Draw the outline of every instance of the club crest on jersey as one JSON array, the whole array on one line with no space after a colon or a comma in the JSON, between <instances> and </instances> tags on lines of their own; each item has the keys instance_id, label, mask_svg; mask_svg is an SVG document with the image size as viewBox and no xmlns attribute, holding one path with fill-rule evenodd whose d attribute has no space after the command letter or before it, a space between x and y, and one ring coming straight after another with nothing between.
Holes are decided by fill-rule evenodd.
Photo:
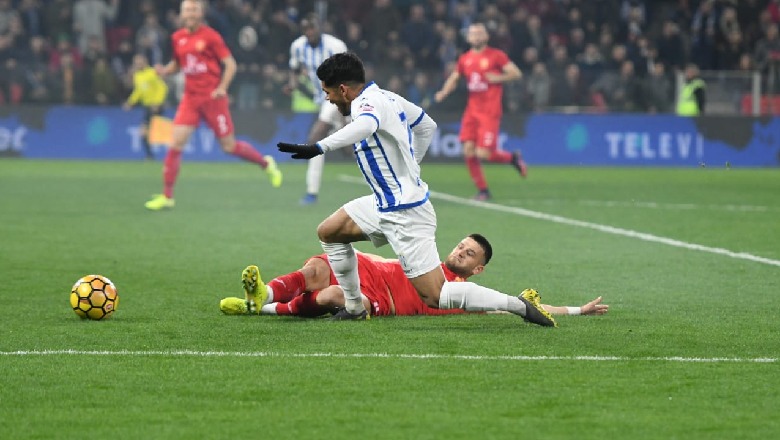
<instances>
[{"instance_id":1,"label":"club crest on jersey","mask_svg":"<svg viewBox=\"0 0 780 440\"><path fill-rule=\"evenodd\" d=\"M367 103L362 103L359 109L359 110L363 112L372 112L374 111L374 107Z\"/></svg>"},{"instance_id":2,"label":"club crest on jersey","mask_svg":"<svg viewBox=\"0 0 780 440\"><path fill-rule=\"evenodd\" d=\"M206 45L205 41L201 40L197 40L195 43L195 49L200 52L204 50Z\"/></svg>"},{"instance_id":3,"label":"club crest on jersey","mask_svg":"<svg viewBox=\"0 0 780 440\"><path fill-rule=\"evenodd\" d=\"M480 59L480 68L483 69L487 69L489 66L489 60L485 58L481 58L483 59Z\"/></svg>"}]
</instances>

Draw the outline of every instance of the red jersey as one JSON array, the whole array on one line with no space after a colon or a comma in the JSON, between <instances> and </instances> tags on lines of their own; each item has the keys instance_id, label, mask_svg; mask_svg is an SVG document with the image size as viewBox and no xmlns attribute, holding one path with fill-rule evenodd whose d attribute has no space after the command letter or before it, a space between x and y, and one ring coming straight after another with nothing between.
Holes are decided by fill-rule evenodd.
<instances>
[{"instance_id":1,"label":"red jersey","mask_svg":"<svg viewBox=\"0 0 780 440\"><path fill-rule=\"evenodd\" d=\"M498 49L487 47L477 53L472 49L460 56L458 60L457 70L460 75L466 78L469 94L466 111L494 116L500 116L502 112L502 99L503 85L499 83L490 83L485 76L486 73L501 74L505 65L510 62L506 53Z\"/></svg>"},{"instance_id":2,"label":"red jersey","mask_svg":"<svg viewBox=\"0 0 780 440\"><path fill-rule=\"evenodd\" d=\"M172 34L173 58L178 64L185 77L185 95L203 96L208 95L217 87L221 80L222 72L221 60L232 55L221 36L209 26L201 25L192 33L185 27Z\"/></svg>"},{"instance_id":3,"label":"red jersey","mask_svg":"<svg viewBox=\"0 0 780 440\"><path fill-rule=\"evenodd\" d=\"M395 314L398 316L421 315L434 315L455 314L466 313L461 309L438 309L427 306L422 300L412 284L405 275L399 262L386 262L388 263L375 262L385 273L384 279L389 289L395 308ZM457 275L451 271L442 262L441 266L444 272L446 281L454 282L465 281L465 279Z\"/></svg>"}]
</instances>

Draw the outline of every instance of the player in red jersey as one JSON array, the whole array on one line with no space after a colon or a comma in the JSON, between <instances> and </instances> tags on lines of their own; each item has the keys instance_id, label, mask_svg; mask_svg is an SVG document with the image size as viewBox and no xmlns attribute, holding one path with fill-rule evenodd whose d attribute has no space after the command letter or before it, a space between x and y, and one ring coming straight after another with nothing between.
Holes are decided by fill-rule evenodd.
<instances>
[{"instance_id":1,"label":"player in red jersey","mask_svg":"<svg viewBox=\"0 0 780 440\"><path fill-rule=\"evenodd\" d=\"M309 259L300 270L272 279L267 285L263 284L256 266L249 266L242 274L246 298L233 297L222 299L220 309L227 314L252 314L291 315L307 317L314 317L330 313L344 306L344 296L330 268L326 255L318 255ZM371 254L357 253L359 278L365 308L374 316L387 316L438 315L464 313L463 309L435 309L429 307L422 301L397 260L385 258ZM480 234L471 234L460 242L447 257L441 266L447 281L452 282L463 281L482 272L492 256L492 249L489 242ZM599 315L608 312L608 306L602 304L600 297L580 307L564 307L541 304L544 309L553 314L570 314Z\"/></svg>"},{"instance_id":2,"label":"player in red jersey","mask_svg":"<svg viewBox=\"0 0 780 440\"><path fill-rule=\"evenodd\" d=\"M466 108L461 123L460 139L463 144L464 157L472 179L479 191L474 199L487 201L491 196L485 179L480 160L512 164L524 178L527 174L527 168L519 151L511 153L498 149L498 138L502 113L502 103L503 83L520 79L523 74L503 51L487 46L489 37L485 24L475 23L468 28L468 39L471 49L459 57L457 67L446 80L441 90L435 94L434 101L441 102L456 89L460 77L466 78L469 94Z\"/></svg>"},{"instance_id":3,"label":"player in red jersey","mask_svg":"<svg viewBox=\"0 0 780 440\"><path fill-rule=\"evenodd\" d=\"M174 207L173 189L180 167L182 150L201 121L205 122L214 132L223 151L261 166L268 174L273 187L281 186L282 176L272 157L265 157L246 142L235 140L233 123L229 109L227 91L236 71L236 62L219 34L204 23L204 6L201 0L182 0L180 13L183 27L171 35L173 58L166 66L154 66L159 75L164 77L181 70L185 76L184 94L174 118L173 138L164 161L163 175L164 183L164 193L156 196L145 205L148 209L159 210Z\"/></svg>"}]
</instances>

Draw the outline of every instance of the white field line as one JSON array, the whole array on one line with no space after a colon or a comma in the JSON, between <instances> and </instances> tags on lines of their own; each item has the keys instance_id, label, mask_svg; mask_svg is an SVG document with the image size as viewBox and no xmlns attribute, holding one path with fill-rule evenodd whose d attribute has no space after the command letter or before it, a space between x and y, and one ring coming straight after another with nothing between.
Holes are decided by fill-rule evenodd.
<instances>
[{"instance_id":1,"label":"white field line","mask_svg":"<svg viewBox=\"0 0 780 440\"><path fill-rule=\"evenodd\" d=\"M744 213L759 213L780 211L780 207L775 207L758 205L710 204L705 205L689 203L666 203L635 201L591 200L542 199L535 199L521 200L511 199L506 202L513 203L522 203L551 206L558 205L570 205L574 204L582 206L613 208L617 207L622 208L636 208L685 211L701 210L722 211Z\"/></svg>"},{"instance_id":2,"label":"white field line","mask_svg":"<svg viewBox=\"0 0 780 440\"><path fill-rule=\"evenodd\" d=\"M435 360L492 361L578 361L601 362L660 362L695 363L778 363L778 358L740 358L736 357L710 358L668 356L654 357L596 356L535 356L513 355L458 355L436 354L352 353L293 353L271 352L239 352L217 351L177 350L143 350L139 351L127 350L110 351L76 350L23 350L21 351L0 351L0 356L12 357L57 356L159 357L219 357L238 358L242 357L255 358L322 358L345 359L379 358L388 359Z\"/></svg>"},{"instance_id":3,"label":"white field line","mask_svg":"<svg viewBox=\"0 0 780 440\"><path fill-rule=\"evenodd\" d=\"M711 247L697 244L616 227L572 219L564 217L518 207L513 207L487 202L477 201L439 192L430 191L430 197L436 199L443 200L453 203L507 213L562 224L596 230L602 232L682 248L699 251L780 267L780 260L776 260L741 252L737 252L722 248ZM352 176L341 175L340 179L345 182L354 183L363 183L363 180Z\"/></svg>"}]
</instances>

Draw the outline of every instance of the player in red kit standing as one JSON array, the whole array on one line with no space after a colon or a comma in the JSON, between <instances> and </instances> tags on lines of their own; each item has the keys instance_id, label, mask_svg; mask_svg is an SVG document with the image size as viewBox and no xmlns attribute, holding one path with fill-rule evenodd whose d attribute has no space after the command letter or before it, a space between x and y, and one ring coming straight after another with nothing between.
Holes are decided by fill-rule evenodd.
<instances>
[{"instance_id":1,"label":"player in red kit standing","mask_svg":"<svg viewBox=\"0 0 780 440\"><path fill-rule=\"evenodd\" d=\"M491 196L485 179L480 160L493 162L512 164L524 178L527 174L527 168L519 152L511 153L498 149L498 137L502 112L502 101L503 83L520 79L522 75L519 69L503 51L487 46L489 37L485 24L475 23L468 28L468 39L471 49L459 57L457 67L448 78L441 89L434 96L435 102L441 102L456 89L460 77L466 77L469 94L466 109L462 117L460 139L463 144L464 156L471 177L479 191L474 199L487 201Z\"/></svg>"},{"instance_id":2,"label":"player in red kit standing","mask_svg":"<svg viewBox=\"0 0 780 440\"><path fill-rule=\"evenodd\" d=\"M181 70L185 76L185 91L174 119L173 139L165 158L163 171L164 193L156 196L145 204L147 209L156 210L174 207L173 189L180 167L182 150L201 121L205 122L214 132L223 151L259 165L266 170L273 187L281 186L282 176L272 157L265 157L246 142L236 140L226 92L236 72L236 63L220 35L213 29L204 24L204 4L199 0L183 0L181 4L181 18L184 27L172 34L173 58L166 66L156 66L159 76L166 76Z\"/></svg>"}]
</instances>

